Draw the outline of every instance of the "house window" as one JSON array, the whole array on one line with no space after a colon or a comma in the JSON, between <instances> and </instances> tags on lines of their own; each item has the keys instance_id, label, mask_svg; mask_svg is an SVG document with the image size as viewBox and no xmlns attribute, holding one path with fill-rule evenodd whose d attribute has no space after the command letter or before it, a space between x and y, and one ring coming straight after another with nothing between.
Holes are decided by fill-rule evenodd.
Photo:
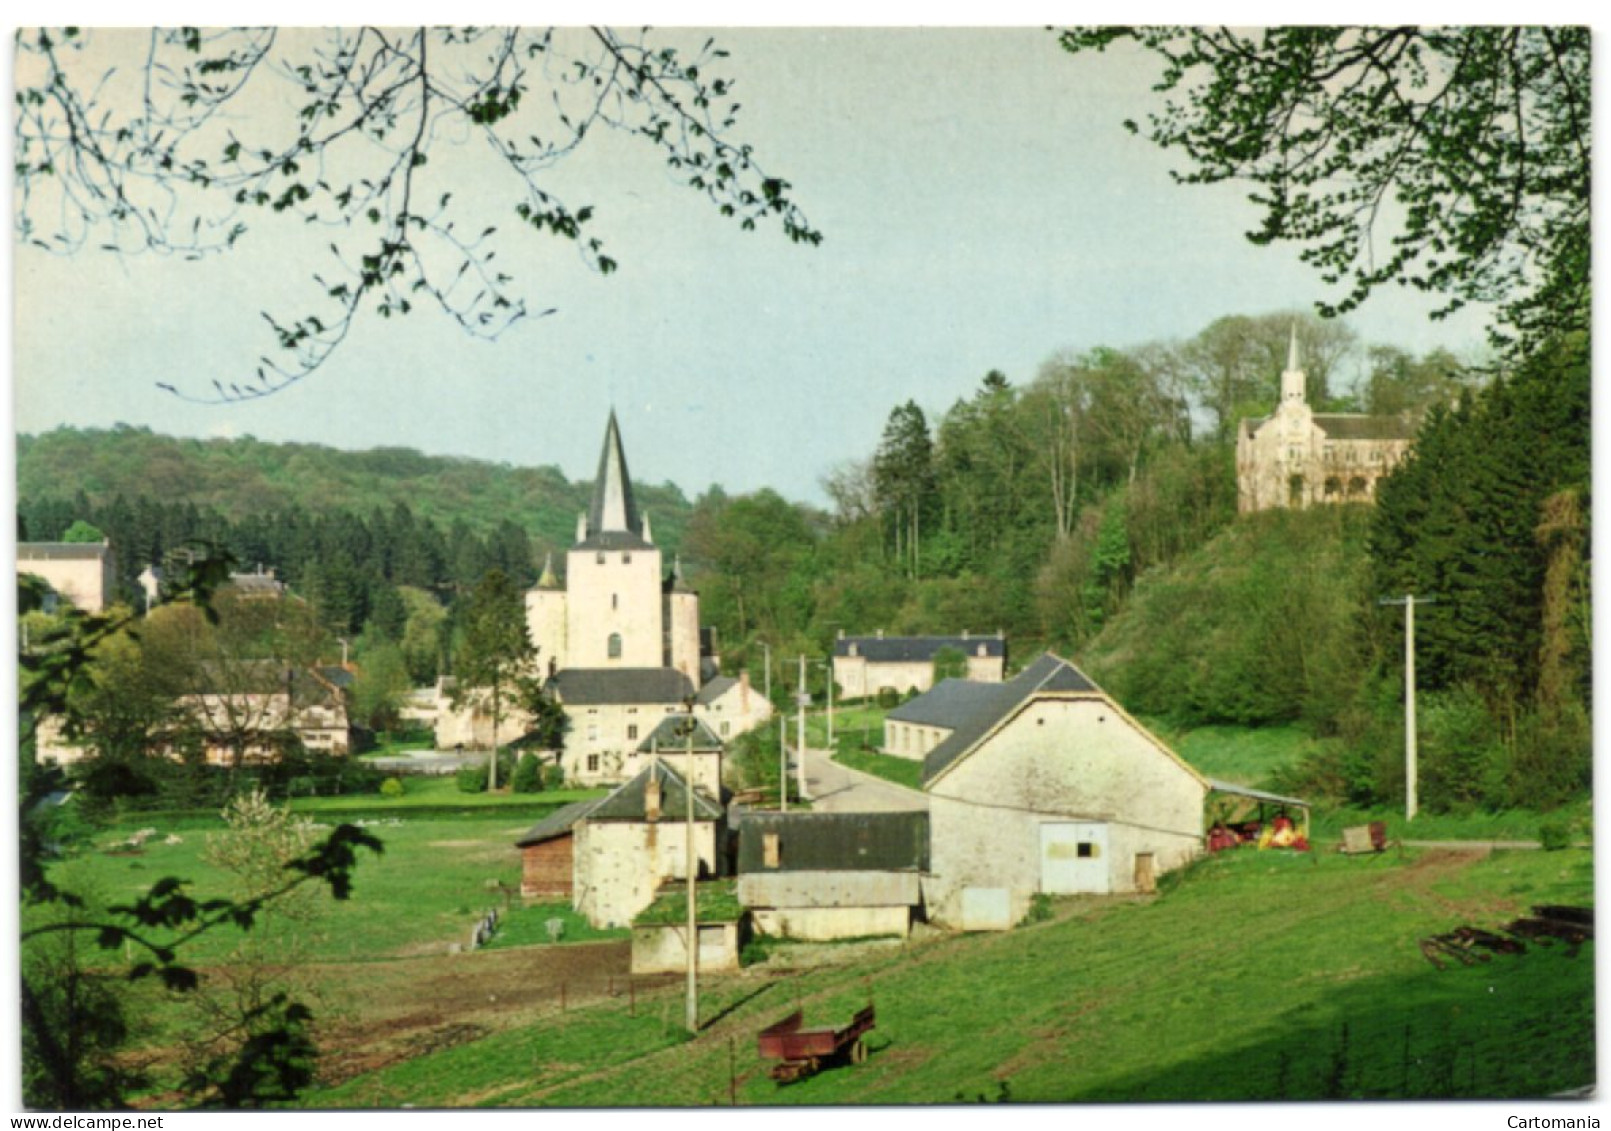
<instances>
[{"instance_id":1,"label":"house window","mask_svg":"<svg viewBox=\"0 0 1611 1131\"><path fill-rule=\"evenodd\" d=\"M1081 859L1095 858L1095 847L1094 843L1088 842L1080 842L1077 847L1077 857Z\"/></svg>"},{"instance_id":2,"label":"house window","mask_svg":"<svg viewBox=\"0 0 1611 1131\"><path fill-rule=\"evenodd\" d=\"M631 555L630 550L622 553L622 564L631 564Z\"/></svg>"},{"instance_id":3,"label":"house window","mask_svg":"<svg viewBox=\"0 0 1611 1131\"><path fill-rule=\"evenodd\" d=\"M763 867L774 868L779 866L780 855L779 834L775 833L765 833L763 837Z\"/></svg>"},{"instance_id":4,"label":"house window","mask_svg":"<svg viewBox=\"0 0 1611 1131\"><path fill-rule=\"evenodd\" d=\"M590 772L597 772L599 768L600 759L598 754L589 754L587 757L587 770Z\"/></svg>"},{"instance_id":5,"label":"house window","mask_svg":"<svg viewBox=\"0 0 1611 1131\"><path fill-rule=\"evenodd\" d=\"M597 723L590 723L587 730L587 738L590 744L597 741L599 733L599 729Z\"/></svg>"},{"instance_id":6,"label":"house window","mask_svg":"<svg viewBox=\"0 0 1611 1131\"><path fill-rule=\"evenodd\" d=\"M730 732L730 722L723 720L720 725L720 734L724 737L728 736Z\"/></svg>"},{"instance_id":7,"label":"house window","mask_svg":"<svg viewBox=\"0 0 1611 1131\"><path fill-rule=\"evenodd\" d=\"M627 736L628 740L636 740L638 737L638 726L635 724L629 724L627 728Z\"/></svg>"},{"instance_id":8,"label":"house window","mask_svg":"<svg viewBox=\"0 0 1611 1131\"><path fill-rule=\"evenodd\" d=\"M612 633L608 639L607 650L608 658L613 659L620 659L622 652L622 639L620 633Z\"/></svg>"},{"instance_id":9,"label":"house window","mask_svg":"<svg viewBox=\"0 0 1611 1131\"><path fill-rule=\"evenodd\" d=\"M606 560L606 556L605 552L601 550L596 553L596 564L604 564Z\"/></svg>"},{"instance_id":10,"label":"house window","mask_svg":"<svg viewBox=\"0 0 1611 1131\"><path fill-rule=\"evenodd\" d=\"M618 594L612 592L612 610L615 610L619 608Z\"/></svg>"}]
</instances>

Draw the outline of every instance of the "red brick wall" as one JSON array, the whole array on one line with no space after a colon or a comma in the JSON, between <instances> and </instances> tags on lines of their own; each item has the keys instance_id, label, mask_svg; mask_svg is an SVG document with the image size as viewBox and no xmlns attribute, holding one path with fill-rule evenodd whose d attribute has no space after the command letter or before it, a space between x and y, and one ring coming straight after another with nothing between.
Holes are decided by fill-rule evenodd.
<instances>
[{"instance_id":1,"label":"red brick wall","mask_svg":"<svg viewBox=\"0 0 1611 1131\"><path fill-rule=\"evenodd\" d=\"M565 835L540 844L526 847L522 850L523 868L521 891L524 897L571 896L573 889L573 855L574 835Z\"/></svg>"}]
</instances>

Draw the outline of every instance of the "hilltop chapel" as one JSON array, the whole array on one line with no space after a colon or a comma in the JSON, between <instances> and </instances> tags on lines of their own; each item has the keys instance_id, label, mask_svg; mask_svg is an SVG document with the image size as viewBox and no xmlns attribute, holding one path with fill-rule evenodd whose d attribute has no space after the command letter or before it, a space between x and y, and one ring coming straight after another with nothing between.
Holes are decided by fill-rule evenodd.
<instances>
[{"instance_id":1,"label":"hilltop chapel","mask_svg":"<svg viewBox=\"0 0 1611 1131\"><path fill-rule=\"evenodd\" d=\"M677 558L664 573L661 550L654 544L649 516L637 507L617 420L611 411L589 509L578 517L576 541L567 554L563 581L555 576L551 555L536 586L525 595L528 632L552 692L571 720L562 761L568 780L591 784L625 781L635 776L657 755L664 717L684 710L691 699L695 715L723 742L772 716L771 705L751 690L746 676L721 677L710 633L700 628L698 596L685 582Z\"/></svg>"},{"instance_id":2,"label":"hilltop chapel","mask_svg":"<svg viewBox=\"0 0 1611 1131\"><path fill-rule=\"evenodd\" d=\"M1242 513L1281 507L1297 509L1316 504L1348 502L1374 502L1378 482L1389 474L1410 448L1415 428L1410 419L1391 416L1313 412L1305 398L1306 375L1301 365L1296 330L1294 325L1286 368L1281 376L1281 400L1271 417L1241 419L1237 439L1238 510Z\"/></svg>"}]
</instances>

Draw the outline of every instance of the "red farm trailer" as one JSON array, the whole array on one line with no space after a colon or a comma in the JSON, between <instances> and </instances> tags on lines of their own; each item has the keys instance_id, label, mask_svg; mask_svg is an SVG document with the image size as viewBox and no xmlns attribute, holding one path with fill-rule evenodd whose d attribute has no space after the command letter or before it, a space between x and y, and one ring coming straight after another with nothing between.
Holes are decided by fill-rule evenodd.
<instances>
[{"instance_id":1,"label":"red farm trailer","mask_svg":"<svg viewBox=\"0 0 1611 1131\"><path fill-rule=\"evenodd\" d=\"M758 1039L759 1054L762 1058L780 1060L769 1069L771 1077L780 1083L788 1083L815 1074L824 1064L864 1062L867 1052L863 1035L875 1027L874 1007L870 1004L856 1013L848 1025L838 1028L802 1029L803 1013L797 1010L782 1020L762 1030Z\"/></svg>"}]
</instances>

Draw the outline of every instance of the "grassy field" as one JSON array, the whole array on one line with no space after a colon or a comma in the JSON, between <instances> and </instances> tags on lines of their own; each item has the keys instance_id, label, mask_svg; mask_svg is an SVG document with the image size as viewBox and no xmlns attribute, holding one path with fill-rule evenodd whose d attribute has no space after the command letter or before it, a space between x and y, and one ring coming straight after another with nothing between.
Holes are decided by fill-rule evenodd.
<instances>
[{"instance_id":1,"label":"grassy field","mask_svg":"<svg viewBox=\"0 0 1611 1131\"><path fill-rule=\"evenodd\" d=\"M1243 852L1203 861L1155 901L1060 901L1052 920L1000 935L947 937L837 968L707 979L701 1036L683 1047L665 1019L678 1013L674 987L638 1004L636 1018L617 1000L395 1066L304 1097L311 1106L406 1102L423 1106L726 1105L735 1090L739 1104L860 1104L992 1101L1250 1100L1343 1097L1497 1097L1547 1094L1594 1080L1592 946L1574 958L1558 946L1439 972L1423 958L1416 941L1466 923L1495 928L1536 902L1592 902L1591 858L1585 851L1472 853L1425 850L1387 859ZM836 1069L784 1088L772 1083L755 1051L755 1031L801 1004L810 1024L842 1021L871 997L879 1010L867 1064Z\"/></svg>"}]
</instances>

